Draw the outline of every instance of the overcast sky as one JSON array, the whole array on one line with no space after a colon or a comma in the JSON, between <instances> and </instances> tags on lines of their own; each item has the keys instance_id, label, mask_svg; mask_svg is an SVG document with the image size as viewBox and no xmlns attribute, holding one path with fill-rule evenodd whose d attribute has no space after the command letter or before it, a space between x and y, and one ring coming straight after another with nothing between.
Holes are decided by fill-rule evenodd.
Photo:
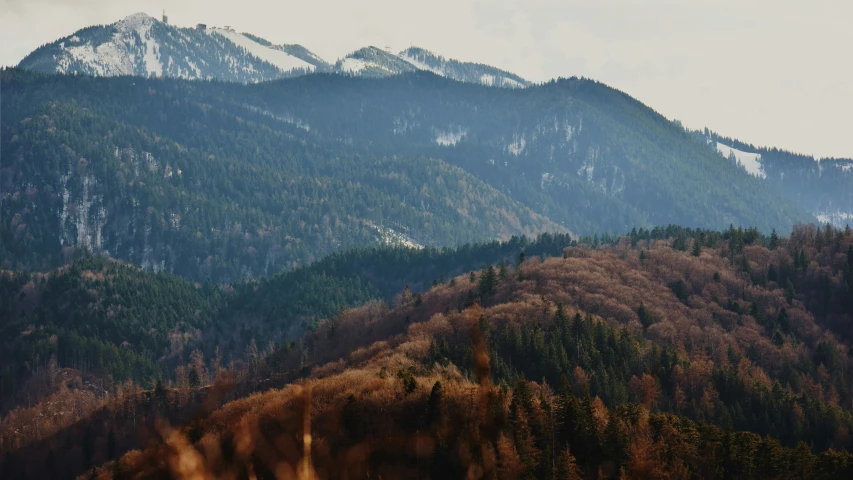
<instances>
[{"instance_id":1,"label":"overcast sky","mask_svg":"<svg viewBox=\"0 0 853 480\"><path fill-rule=\"evenodd\" d=\"M535 81L578 75L596 79L627 92L666 116L693 128L708 127L720 133L759 145L768 145L821 156L853 157L853 1L845 0L428 0L306 0L298 1L239 0L0 0L0 65L14 65L33 49L91 24L109 24L138 11L158 16L165 7L173 25L188 26L197 24L226 25L267 38L274 43L300 43L330 62L364 45L391 46L398 51L414 44L457 59L491 64Z\"/></svg>"}]
</instances>

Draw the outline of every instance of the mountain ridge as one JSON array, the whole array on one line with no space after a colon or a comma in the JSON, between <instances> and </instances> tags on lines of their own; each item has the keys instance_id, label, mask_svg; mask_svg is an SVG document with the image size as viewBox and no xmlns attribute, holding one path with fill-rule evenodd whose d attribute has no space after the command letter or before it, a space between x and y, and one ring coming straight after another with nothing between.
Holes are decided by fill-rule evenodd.
<instances>
[{"instance_id":1,"label":"mountain ridge","mask_svg":"<svg viewBox=\"0 0 853 480\"><path fill-rule=\"evenodd\" d=\"M131 75L145 77L168 77L203 80L216 80L243 83L255 83L306 74L317 71L356 75L379 76L392 75L419 70L427 70L461 81L512 88L527 87L530 83L518 76L490 66L456 61L416 47L394 54L372 46L359 49L331 64L298 43L277 45L251 33L239 33L229 27L198 26L194 28L173 26L143 13L136 13L109 25L91 26L38 48L20 61L19 67L49 73L82 74L101 76Z\"/></svg>"},{"instance_id":2,"label":"mountain ridge","mask_svg":"<svg viewBox=\"0 0 853 480\"><path fill-rule=\"evenodd\" d=\"M383 78L352 78L320 73L254 85L164 79L110 78L47 75L13 68L2 73L4 94L2 152L4 159L0 257L12 268L43 270L58 264L66 247L86 247L144 267L222 283L268 275L306 263L339 249L388 242L441 246L548 231L590 235L672 223L721 228L731 224L757 226L765 232L815 220L651 110L623 94L589 81L571 80L523 89L502 89L463 83L423 71Z\"/></svg>"}]
</instances>

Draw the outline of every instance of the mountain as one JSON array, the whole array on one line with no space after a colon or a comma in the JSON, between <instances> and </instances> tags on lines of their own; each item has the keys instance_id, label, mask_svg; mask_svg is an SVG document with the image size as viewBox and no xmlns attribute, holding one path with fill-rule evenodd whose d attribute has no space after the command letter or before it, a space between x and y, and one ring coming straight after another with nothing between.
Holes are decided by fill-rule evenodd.
<instances>
[{"instance_id":1,"label":"mountain","mask_svg":"<svg viewBox=\"0 0 853 480\"><path fill-rule=\"evenodd\" d=\"M761 179L764 183L811 213L822 223L831 223L842 228L853 221L853 159L822 158L818 160L812 156L794 153L774 148L759 147L717 134L706 129L694 133L700 141L707 142L708 146L746 170L749 174Z\"/></svg>"},{"instance_id":2,"label":"mountain","mask_svg":"<svg viewBox=\"0 0 853 480\"><path fill-rule=\"evenodd\" d=\"M222 90L223 84L119 78L44 76L19 70L3 72L3 221L0 257L7 267L46 270L61 263L64 249L83 246L155 271L167 271L195 279L227 283L244 278L256 278L307 263L343 248L382 244L441 246L567 230L457 167L419 150L380 152L321 137L297 118L271 114ZM199 98L188 92L200 87ZM346 82L360 81L335 77Z\"/></svg>"},{"instance_id":3,"label":"mountain","mask_svg":"<svg viewBox=\"0 0 853 480\"><path fill-rule=\"evenodd\" d=\"M779 201L781 195L726 160L678 126L623 93L591 80L571 78L523 89L489 89L419 72L395 77L352 82L342 79L305 77L255 87L256 95L246 99L274 115L297 117L325 137L391 153L416 148L465 169L505 193L578 234L615 232L670 223L721 229L729 224L754 225L765 231L815 220L791 201Z\"/></svg>"},{"instance_id":4,"label":"mountain","mask_svg":"<svg viewBox=\"0 0 853 480\"><path fill-rule=\"evenodd\" d=\"M373 303L336 312L297 340L285 339L249 349L227 367L220 356L194 352L157 384L106 389L92 406L76 402L54 360L40 377L60 384L58 394L10 412L0 424L0 443L9 454L0 459L3 478L48 477L51 469L80 475L93 471L96 477L177 476L191 465L200 476L218 477L247 471L263 476L309 468L309 478L359 477L369 471L387 478L458 478L471 469L495 473L495 478L620 478L735 478L746 472L750 478L846 478L853 467L849 432L853 425L849 381L852 299L845 284L853 280L853 232L800 225L788 239L751 230L701 231L675 227L643 231L602 244L577 244L546 258L530 255L441 279L423 291L403 290L392 305ZM66 292L121 293L110 306L126 305L134 312L194 308L199 296L218 289L82 257L79 264L33 285L52 283L49 304ZM386 251L351 255L372 258L398 256L394 266L377 265L379 272L412 272L430 264L414 250L408 257ZM465 263L502 245L463 248L446 254ZM45 340L40 355L60 350L65 340ZM42 333L38 306L29 319L31 334ZM191 330L169 335L173 343L193 339ZM262 301L272 294L262 288L253 293ZM239 333L232 325L222 325L226 332ZM121 328L131 315L109 328ZM576 475L554 476L555 469ZM174 301L188 295L185 307Z\"/></svg>"},{"instance_id":5,"label":"mountain","mask_svg":"<svg viewBox=\"0 0 853 480\"><path fill-rule=\"evenodd\" d=\"M166 77L248 83L255 83L321 71L371 77L392 75L420 70L427 70L459 81L514 88L530 85L527 81L515 75L492 67L448 59L419 48L413 47L395 55L374 47L357 50L332 65L301 45L295 44L275 45L260 37L247 33L238 33L229 27L219 28L199 25L195 28L184 28L173 26L138 12L111 25L88 27L37 49L22 60L18 67L48 73L81 74L107 77L127 75L143 77Z\"/></svg>"},{"instance_id":6,"label":"mountain","mask_svg":"<svg viewBox=\"0 0 853 480\"><path fill-rule=\"evenodd\" d=\"M438 55L421 48L413 47L396 54L374 47L368 47L353 52L337 62L334 67L334 71L349 75L367 77L384 77L416 71L426 71L461 82L508 88L520 88L530 86L531 83L516 75L496 68L481 64L461 62Z\"/></svg>"},{"instance_id":7,"label":"mountain","mask_svg":"<svg viewBox=\"0 0 853 480\"><path fill-rule=\"evenodd\" d=\"M430 71L438 75L450 78L459 81L470 83L479 83L484 85L513 88L528 87L532 83L516 75L487 65L465 62L460 62L452 59L448 59L424 49L416 47L412 47L399 53L400 57L415 65L418 69Z\"/></svg>"},{"instance_id":8,"label":"mountain","mask_svg":"<svg viewBox=\"0 0 853 480\"><path fill-rule=\"evenodd\" d=\"M253 83L306 73L327 65L316 56L299 45L276 47L262 39L221 28L181 28L169 25L139 12L111 25L89 27L37 49L20 62L19 67L43 72L108 76L131 75L145 77L171 77L191 79L212 79L245 83Z\"/></svg>"},{"instance_id":9,"label":"mountain","mask_svg":"<svg viewBox=\"0 0 853 480\"><path fill-rule=\"evenodd\" d=\"M335 70L339 72L361 77L382 77L402 74L418 70L413 64L403 59L398 56L375 47L371 46L357 50L338 61L335 65Z\"/></svg>"},{"instance_id":10,"label":"mountain","mask_svg":"<svg viewBox=\"0 0 853 480\"><path fill-rule=\"evenodd\" d=\"M38 71L112 76L121 75L178 77L188 79L212 79L242 83L254 83L326 71L354 77L376 78L425 72L466 83L513 88L530 87L531 83L513 74L488 66L449 59L415 46L396 54L374 47L362 48L331 64L299 45L275 45L259 37L223 28L178 28L138 13L109 26L90 27L36 50L21 62L20 67ZM486 180L537 211L579 233L599 230L622 231L635 225L687 223L701 213L694 211L692 217L676 215L657 218L646 214L622 188L626 173L641 179L645 174L634 175L637 162L626 162L634 153L619 152L623 160L601 159L600 145L569 152L556 148L573 142L570 136L580 133L582 115L567 124L573 129L561 143L554 127L541 118L524 120L536 127L526 132L521 124L505 129L485 143L513 153L503 160L506 168L519 161L524 162L525 185L510 185L504 180ZM849 186L853 177L853 159L820 159L771 148L761 148L705 130L690 132L698 145L677 147L676 157L692 150L707 150L700 157L714 153L724 156L801 211L783 221L769 223L753 222L763 228L786 228L794 222L819 220L844 227L853 217L853 195ZM440 144L454 148L461 141L483 144L451 117L442 118L443 125L417 118L423 109L384 118L382 122L395 121L394 135L412 140L412 134L422 135L425 127ZM558 84L588 85L574 91L600 97L583 99L591 104L601 100L609 107L619 105L633 116L624 126L631 130L656 114L625 95L584 80L567 82L560 80ZM588 210L581 217L604 218L603 225L590 223L571 212L560 212L553 202L555 196L567 200L565 193L553 190L571 190L579 194L567 195L573 207ZM653 149L670 148L669 155L650 154L652 163L668 157L659 168L668 168L673 159L670 139L641 150L648 156ZM717 216L724 219L714 224L695 224L708 227L740 222L738 215L725 211L747 199L733 199ZM671 201L673 196L659 191L673 188L668 174L662 186L637 199L640 203L661 194L660 202ZM452 161L482 178L495 172L487 172L470 157ZM569 156L574 175L549 166L556 156ZM336 138L347 138L352 116L334 125ZM381 96L378 103L365 103L367 109L406 108L401 104L389 106ZM675 209L692 209L692 201L686 200L684 205L674 205ZM501 162L497 154L488 153L488 162ZM300 105L310 112L301 116L310 118L311 105ZM588 174L587 182L577 183L577 179ZM653 121L662 125L668 122L661 117ZM703 192L704 187L694 184L694 191ZM538 149L534 142L555 150ZM533 161L527 161L531 151L535 151ZM455 155L450 147L442 154ZM752 187L744 186L748 198ZM697 166L679 165L680 170ZM646 119L635 125L632 119ZM592 199L599 192L605 197ZM549 162L538 161L548 155ZM534 192L537 182L541 192ZM618 94L629 100L623 103Z\"/></svg>"},{"instance_id":11,"label":"mountain","mask_svg":"<svg viewBox=\"0 0 853 480\"><path fill-rule=\"evenodd\" d=\"M572 79L524 89L499 89L461 83L426 72L376 79L314 74L260 85L188 82L180 80L42 75L17 69L2 72L4 106L2 113L3 203L0 256L7 268L48 269L61 264L64 248L85 247L143 267L221 283L270 275L344 248L391 242L438 247L547 231L584 235L674 223L706 228L753 224L765 232L814 219L659 115L623 94L591 81Z\"/></svg>"}]
</instances>

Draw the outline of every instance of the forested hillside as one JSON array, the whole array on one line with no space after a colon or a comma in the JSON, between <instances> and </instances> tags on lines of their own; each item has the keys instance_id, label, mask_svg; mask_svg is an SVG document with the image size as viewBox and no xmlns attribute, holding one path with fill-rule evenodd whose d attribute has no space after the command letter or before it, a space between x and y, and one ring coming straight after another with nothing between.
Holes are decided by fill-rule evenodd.
<instances>
[{"instance_id":1,"label":"forested hillside","mask_svg":"<svg viewBox=\"0 0 853 480\"><path fill-rule=\"evenodd\" d=\"M762 179L764 183L816 216L823 223L831 223L842 228L853 221L853 159L819 158L774 148L760 147L734 139L722 136L706 129L692 132L699 142L707 145L710 149L719 151L739 164L749 163L750 173Z\"/></svg>"},{"instance_id":2,"label":"forested hillside","mask_svg":"<svg viewBox=\"0 0 853 480\"><path fill-rule=\"evenodd\" d=\"M543 232L589 234L672 223L721 229L731 223L756 225L764 232L813 218L695 140L689 134L622 93L588 80L565 80L527 89L496 89L456 82L423 72L380 80L317 75L255 86L164 80L47 76L21 70L3 71L4 107L2 113L3 194L0 256L5 268L44 271L61 264L62 249L82 246L154 271L168 271L195 280L225 283L271 275L342 249L379 244L446 246Z\"/></svg>"},{"instance_id":3,"label":"forested hillside","mask_svg":"<svg viewBox=\"0 0 853 480\"><path fill-rule=\"evenodd\" d=\"M723 229L731 223L757 226L764 231L777 227L786 229L811 217L743 171L703 145L698 145L688 132L627 95L596 82L583 79L563 79L527 89L493 89L454 82L422 72L392 78L354 81L334 76L308 76L241 89L231 88L231 92L254 92L246 96L228 95L279 116L297 118L319 135L393 153L415 148L454 163L578 234L621 232L637 227L674 224Z\"/></svg>"},{"instance_id":4,"label":"forested hillside","mask_svg":"<svg viewBox=\"0 0 853 480\"><path fill-rule=\"evenodd\" d=\"M234 104L218 92L220 85L120 78L49 77L17 70L3 72L4 97L2 146L3 224L0 228L0 260L9 269L46 270L60 263L64 247L85 247L146 268L219 283L259 277L304 264L339 249L382 244L441 246L566 230L466 172L428 153L412 150L393 153L321 140L307 125L266 116L263 112ZM207 89L198 98L189 92Z\"/></svg>"},{"instance_id":5,"label":"forested hillside","mask_svg":"<svg viewBox=\"0 0 853 480\"><path fill-rule=\"evenodd\" d=\"M422 291L434 283L488 264L510 261L523 249L533 255L558 255L573 242L567 235L544 234L535 240L515 236L508 241L468 245L455 249L389 247L357 249L334 254L311 265L285 272L264 280L239 283L223 287L210 283L196 284L173 275L152 273L108 259L80 252L65 266L45 274L0 270L0 312L5 320L0 326L0 412L28 402L36 402L54 392L55 382L49 378L59 369L72 369L94 378L110 378L116 382L130 381L149 388L159 380L177 380L175 368L192 360L193 351L212 358L243 360L250 350L258 354L274 350L275 344L298 340L306 330L315 329L318 321L336 314L341 309L380 300L393 304L397 295L406 290Z\"/></svg>"},{"instance_id":6,"label":"forested hillside","mask_svg":"<svg viewBox=\"0 0 853 480\"><path fill-rule=\"evenodd\" d=\"M3 419L3 446L13 452L2 461L6 475L37 474L47 465L80 473L115 458L94 473L105 478L128 475L185 477L187 461L201 475L283 474L309 469L320 478L356 476L455 478L467 475L507 478L734 478L844 478L851 473L850 430L853 426L850 343L853 314L853 231L802 226L787 238L734 228L720 232L680 228L637 230L622 238L588 239L544 259L532 250L551 255L562 239L547 237L519 252L519 243L426 254L393 250L344 254L314 265L327 274L392 261L400 266L403 281L425 274L426 290L403 289L391 305L376 302L332 314L298 339L286 340L230 366L198 352L152 392L125 387L75 424L51 424L43 412L54 412L56 403L16 409ZM469 258L488 265L460 275L432 278L447 261ZM285 283L281 278L246 289L268 298ZM73 447L62 447L71 434L85 437ZM172 428L154 425L158 415L171 420ZM253 389L269 390L243 399Z\"/></svg>"},{"instance_id":7,"label":"forested hillside","mask_svg":"<svg viewBox=\"0 0 853 480\"><path fill-rule=\"evenodd\" d=\"M0 69L0 480L419 479L546 480L853 479L853 159L823 158L761 146L710 131L689 129L618 89L577 75L536 83L493 66L449 58L413 45L397 54L390 46L367 46L328 62L301 44L281 44L222 25L175 26L164 13L160 20L140 12L108 25L92 25L37 48L14 67ZM458 11L420 12L428 28L388 20L413 6L353 7L350 19L326 18L310 38L335 30L322 49L334 52L347 35L400 42L390 25L438 45L452 45L453 35L430 40L436 21L472 33L500 50L489 57L507 62L518 46L542 43L540 23L573 28L554 5L514 12L477 4ZM625 76L619 59L645 60L618 44L604 67L559 49L584 47L585 31L574 31L515 66L533 68L544 58ZM305 31L308 9L267 6L265 34L287 37ZM641 30L631 36L661 61L640 70L673 70L665 45L645 42ZM689 31L678 47L700 53L712 31ZM747 54L751 37L772 38L774 32L726 31ZM252 9L225 17L209 5L209 19L247 22ZM598 14L590 9L574 19L593 29ZM63 24L45 16L34 31ZM676 12L690 23L695 11Z\"/></svg>"}]
</instances>

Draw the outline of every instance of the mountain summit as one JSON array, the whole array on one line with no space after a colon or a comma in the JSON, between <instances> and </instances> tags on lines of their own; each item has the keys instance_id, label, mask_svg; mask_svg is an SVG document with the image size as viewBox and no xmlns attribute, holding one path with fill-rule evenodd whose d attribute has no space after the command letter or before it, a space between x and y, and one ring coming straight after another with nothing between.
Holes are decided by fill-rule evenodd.
<instances>
[{"instance_id":1,"label":"mountain summit","mask_svg":"<svg viewBox=\"0 0 853 480\"><path fill-rule=\"evenodd\" d=\"M240 33L229 27L216 27L200 24L193 28L176 27L143 13L136 13L110 25L88 27L36 49L19 63L20 68L49 73L79 74L108 77L117 76L164 77L255 83L321 71L338 73L352 76L381 77L422 70L459 81L494 86L518 88L528 86L529 82L516 75L490 66L448 59L418 47L412 47L397 54L372 46L360 49L331 64L301 45L291 44L276 45L260 37L247 33Z\"/></svg>"},{"instance_id":2,"label":"mountain summit","mask_svg":"<svg viewBox=\"0 0 853 480\"><path fill-rule=\"evenodd\" d=\"M238 33L229 28L207 28L203 24L191 29L169 25L143 13L137 13L108 26L92 26L37 49L21 61L19 67L49 73L84 74L98 76L112 76L173 77L189 79L209 79L245 83L253 83L311 72L318 68L323 68L327 65L315 55L298 45L276 47L263 39Z\"/></svg>"}]
</instances>

